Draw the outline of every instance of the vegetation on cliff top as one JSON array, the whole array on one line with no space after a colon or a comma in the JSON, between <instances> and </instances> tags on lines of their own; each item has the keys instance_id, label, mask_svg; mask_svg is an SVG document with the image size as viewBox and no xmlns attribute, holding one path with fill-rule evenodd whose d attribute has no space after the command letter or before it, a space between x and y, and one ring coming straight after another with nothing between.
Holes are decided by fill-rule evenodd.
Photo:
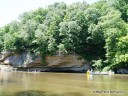
<instances>
[{"instance_id":1,"label":"vegetation on cliff top","mask_svg":"<svg viewBox=\"0 0 128 96\"><path fill-rule=\"evenodd\" d=\"M11 50L19 52L27 51L36 52L41 54L43 61L47 55L62 54L74 54L74 53L79 55L85 59L93 63L93 66L98 69L109 69L109 68L113 69L123 67L128 67L128 0L101 0L94 4L89 5L85 2L82 3L78 2L67 6L65 3L54 3L53 5L49 5L48 8L38 8L37 10L33 10L28 12L26 12L19 16L19 21L13 21L0 29L0 51L7 50Z\"/></svg>"}]
</instances>

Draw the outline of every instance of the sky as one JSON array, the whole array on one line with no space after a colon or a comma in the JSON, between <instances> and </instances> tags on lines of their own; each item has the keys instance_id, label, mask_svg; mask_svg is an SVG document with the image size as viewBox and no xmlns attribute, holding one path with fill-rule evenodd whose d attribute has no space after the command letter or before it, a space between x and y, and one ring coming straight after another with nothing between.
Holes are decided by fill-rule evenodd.
<instances>
[{"instance_id":1,"label":"sky","mask_svg":"<svg viewBox=\"0 0 128 96\"><path fill-rule=\"evenodd\" d=\"M64 2L69 5L70 4L75 2L79 2L77 1L81 2L85 1L89 4L91 4L99 0L0 0L0 27L1 27L9 23L14 20L18 19L19 15L23 13L24 12L36 9L40 7L46 8L47 6L53 4L55 2Z\"/></svg>"}]
</instances>

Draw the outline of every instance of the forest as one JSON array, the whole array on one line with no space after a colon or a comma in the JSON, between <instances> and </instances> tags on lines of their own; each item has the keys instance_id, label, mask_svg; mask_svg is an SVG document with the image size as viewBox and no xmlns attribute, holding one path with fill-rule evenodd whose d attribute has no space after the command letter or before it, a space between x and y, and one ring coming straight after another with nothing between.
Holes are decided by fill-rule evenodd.
<instances>
[{"instance_id":1,"label":"forest","mask_svg":"<svg viewBox=\"0 0 128 96\"><path fill-rule=\"evenodd\" d=\"M61 54L65 55L72 54L77 54L82 58L90 62L95 70L107 70L111 69L124 68L128 67L128 0L100 0L94 4L88 5L85 1L81 2L77 2L70 5L65 4L64 2L58 3L57 2L52 5L50 5L46 8L41 8L41 7L36 10L31 10L27 12L20 14L18 20L15 20L4 26L0 28L0 51L12 50L19 53L24 51L28 51L41 54L42 59L44 65L46 56L51 55Z\"/></svg>"}]
</instances>

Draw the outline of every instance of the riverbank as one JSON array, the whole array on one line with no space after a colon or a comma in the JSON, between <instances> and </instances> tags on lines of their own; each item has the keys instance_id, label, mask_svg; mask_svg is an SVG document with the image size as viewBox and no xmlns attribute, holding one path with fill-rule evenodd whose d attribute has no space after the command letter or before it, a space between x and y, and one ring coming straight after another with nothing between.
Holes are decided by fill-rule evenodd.
<instances>
[{"instance_id":1,"label":"riverbank","mask_svg":"<svg viewBox=\"0 0 128 96\"><path fill-rule=\"evenodd\" d=\"M8 65L0 65L0 70L3 71L12 71L14 68L12 66Z\"/></svg>"},{"instance_id":2,"label":"riverbank","mask_svg":"<svg viewBox=\"0 0 128 96\"><path fill-rule=\"evenodd\" d=\"M73 73L82 73L87 71L87 67L86 69L82 66L83 67L51 67L45 66L31 67L23 67L13 68L12 66L8 65L0 65L0 70L3 71L9 71L7 72L12 71L19 71L34 72L58 72ZM88 67L90 66L86 66Z\"/></svg>"},{"instance_id":3,"label":"riverbank","mask_svg":"<svg viewBox=\"0 0 128 96\"><path fill-rule=\"evenodd\" d=\"M0 65L0 71L5 71L9 72L13 71L17 71L32 72L56 72L60 73L58 72L71 73L86 73L90 67L91 66L86 66L86 69L85 66L79 67L74 66L76 67L51 67L45 66L31 67L21 67L15 68L9 65ZM117 71L113 71L113 73L118 74L128 74L128 69L122 68L118 69ZM102 74L103 73L104 75L104 72L97 71L93 71L93 73L98 74ZM108 70L108 72L107 75L109 72Z\"/></svg>"},{"instance_id":4,"label":"riverbank","mask_svg":"<svg viewBox=\"0 0 128 96\"><path fill-rule=\"evenodd\" d=\"M87 71L87 70L82 67L34 67L32 68L18 68L17 71L22 71L35 72L59 72L72 73L83 73Z\"/></svg>"}]
</instances>

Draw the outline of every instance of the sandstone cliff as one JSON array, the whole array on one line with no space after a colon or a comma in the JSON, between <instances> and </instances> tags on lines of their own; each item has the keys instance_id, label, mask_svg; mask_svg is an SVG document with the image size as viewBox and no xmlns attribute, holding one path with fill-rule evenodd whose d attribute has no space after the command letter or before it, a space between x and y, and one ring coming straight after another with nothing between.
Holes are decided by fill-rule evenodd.
<instances>
[{"instance_id":1,"label":"sandstone cliff","mask_svg":"<svg viewBox=\"0 0 128 96\"><path fill-rule=\"evenodd\" d=\"M5 51L7 52L2 52L0 55L0 64L7 65L12 65L14 67L29 67L40 66L38 65L44 66L41 63L41 58L40 56L33 53L28 52L24 52L20 54L9 51ZM79 67L83 66L83 65L85 61L83 59L79 59L79 56L75 55L65 55L67 56L61 55L56 55L54 56L47 56L46 61L47 64L45 64L49 67Z\"/></svg>"}]
</instances>

